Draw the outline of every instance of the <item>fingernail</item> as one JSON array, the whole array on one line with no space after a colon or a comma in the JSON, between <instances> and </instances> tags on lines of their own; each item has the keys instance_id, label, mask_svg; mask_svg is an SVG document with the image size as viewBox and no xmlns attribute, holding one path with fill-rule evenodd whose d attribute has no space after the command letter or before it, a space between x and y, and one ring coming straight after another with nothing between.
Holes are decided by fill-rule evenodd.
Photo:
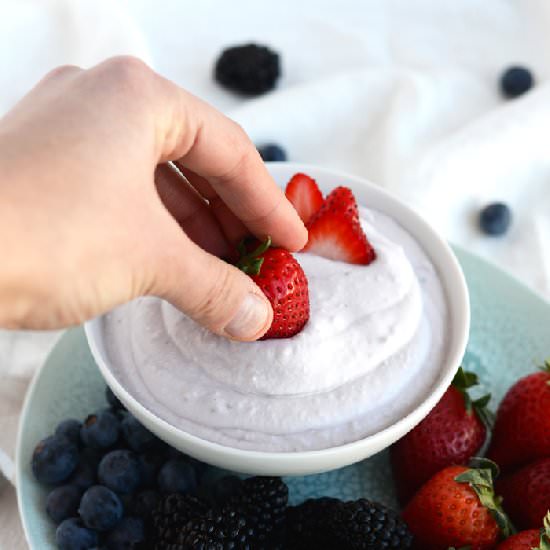
<instances>
[{"instance_id":1,"label":"fingernail","mask_svg":"<svg viewBox=\"0 0 550 550\"><path fill-rule=\"evenodd\" d=\"M265 327L270 313L268 305L264 299L253 293L248 293L234 317L225 328L225 332L231 337L242 340L251 339L255 336Z\"/></svg>"}]
</instances>

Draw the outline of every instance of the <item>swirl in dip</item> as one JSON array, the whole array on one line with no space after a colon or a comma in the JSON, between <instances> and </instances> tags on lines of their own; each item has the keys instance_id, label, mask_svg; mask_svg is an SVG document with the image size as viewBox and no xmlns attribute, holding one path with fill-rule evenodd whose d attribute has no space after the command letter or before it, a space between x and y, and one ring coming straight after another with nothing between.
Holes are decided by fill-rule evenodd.
<instances>
[{"instance_id":1,"label":"swirl in dip","mask_svg":"<svg viewBox=\"0 0 550 550\"><path fill-rule=\"evenodd\" d=\"M422 401L436 381L446 348L447 307L443 289L436 270L418 243L396 221L377 211L360 207L361 224L377 253L377 259L368 266L351 265L308 254L296 254L309 280L310 319L302 332L291 338L247 343L228 341L202 328L167 303L157 298L141 298L118 308L106 316L103 327L113 374L134 397L155 414L177 427L199 437L228 446L246 449L285 452L324 449L361 439L389 426L410 412Z\"/></svg>"}]
</instances>

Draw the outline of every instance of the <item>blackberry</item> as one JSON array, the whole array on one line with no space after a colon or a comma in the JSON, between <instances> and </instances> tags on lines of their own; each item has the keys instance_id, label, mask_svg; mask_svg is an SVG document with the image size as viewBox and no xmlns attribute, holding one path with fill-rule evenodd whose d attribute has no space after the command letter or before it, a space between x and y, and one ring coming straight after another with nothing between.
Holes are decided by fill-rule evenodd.
<instances>
[{"instance_id":1,"label":"blackberry","mask_svg":"<svg viewBox=\"0 0 550 550\"><path fill-rule=\"evenodd\" d=\"M202 500L194 496L187 494L174 493L163 498L158 506L153 512L151 518L151 539L156 542L158 548L166 548L171 544L176 544L179 533L184 526L191 520L196 519L206 514L208 510L208 505Z\"/></svg>"},{"instance_id":2,"label":"blackberry","mask_svg":"<svg viewBox=\"0 0 550 550\"><path fill-rule=\"evenodd\" d=\"M285 150L279 145L275 143L268 143L257 147L258 151L262 159L266 162L283 161L287 161L287 155Z\"/></svg>"},{"instance_id":3,"label":"blackberry","mask_svg":"<svg viewBox=\"0 0 550 550\"><path fill-rule=\"evenodd\" d=\"M215 63L214 75L215 79L221 86L244 95L253 96L262 94L274 88L281 72L279 55L265 46L251 43L225 49Z\"/></svg>"},{"instance_id":4,"label":"blackberry","mask_svg":"<svg viewBox=\"0 0 550 550\"><path fill-rule=\"evenodd\" d=\"M334 540L334 548L344 548L352 550L388 550L392 549L405 550L412 547L413 537L404 521L400 518L398 514L381 504L369 501L365 499L344 503L336 508L333 516L329 519L328 526Z\"/></svg>"},{"instance_id":5,"label":"blackberry","mask_svg":"<svg viewBox=\"0 0 550 550\"><path fill-rule=\"evenodd\" d=\"M500 202L496 202L488 205L482 209L479 215L479 224L482 231L487 234L493 236L499 236L505 234L509 228L512 220L512 216L510 208L504 203Z\"/></svg>"},{"instance_id":6,"label":"blackberry","mask_svg":"<svg viewBox=\"0 0 550 550\"><path fill-rule=\"evenodd\" d=\"M175 549L232 550L259 550L265 547L257 543L254 525L250 524L248 518L239 510L228 508L223 508L219 510L211 510L202 517L189 521L179 534Z\"/></svg>"},{"instance_id":7,"label":"blackberry","mask_svg":"<svg viewBox=\"0 0 550 550\"><path fill-rule=\"evenodd\" d=\"M339 499L325 497L316 499L310 499L297 506L287 508L287 518L286 531L287 548L290 550L306 550L310 548L314 548L321 550L334 548L333 541L328 525L329 521L335 514L337 508L344 504Z\"/></svg>"},{"instance_id":8,"label":"blackberry","mask_svg":"<svg viewBox=\"0 0 550 550\"><path fill-rule=\"evenodd\" d=\"M240 510L254 528L257 543L274 548L281 546L284 536L288 498L288 489L285 483L278 477L252 477L243 481L237 494L229 500L228 507L234 510Z\"/></svg>"}]
</instances>

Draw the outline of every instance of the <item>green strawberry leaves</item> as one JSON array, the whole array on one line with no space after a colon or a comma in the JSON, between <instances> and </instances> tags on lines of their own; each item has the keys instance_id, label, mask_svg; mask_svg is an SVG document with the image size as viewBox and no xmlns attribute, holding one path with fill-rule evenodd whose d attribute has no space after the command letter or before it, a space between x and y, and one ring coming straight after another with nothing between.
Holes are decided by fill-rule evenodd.
<instances>
[{"instance_id":1,"label":"green strawberry leaves","mask_svg":"<svg viewBox=\"0 0 550 550\"><path fill-rule=\"evenodd\" d=\"M247 239L243 239L238 245L237 247L240 257L235 266L248 275L258 275L265 258L261 257L271 246L271 237L268 236L265 241L252 251L248 253L247 246Z\"/></svg>"},{"instance_id":2,"label":"green strawberry leaves","mask_svg":"<svg viewBox=\"0 0 550 550\"><path fill-rule=\"evenodd\" d=\"M478 497L481 503L491 514L499 527L503 537L507 537L516 532L514 528L502 507L501 503L502 499L494 494L493 480L498 476L499 469L496 463L484 458L474 458L471 462L471 468L454 478L459 483L467 483L474 491Z\"/></svg>"},{"instance_id":3,"label":"green strawberry leaves","mask_svg":"<svg viewBox=\"0 0 550 550\"><path fill-rule=\"evenodd\" d=\"M452 386L460 392L463 396L467 413L471 414L473 410L488 429L492 428L494 421L494 415L487 407L491 398L491 394L487 394L473 401L468 392L469 389L479 384L478 376L475 373L459 368L452 382Z\"/></svg>"}]
</instances>

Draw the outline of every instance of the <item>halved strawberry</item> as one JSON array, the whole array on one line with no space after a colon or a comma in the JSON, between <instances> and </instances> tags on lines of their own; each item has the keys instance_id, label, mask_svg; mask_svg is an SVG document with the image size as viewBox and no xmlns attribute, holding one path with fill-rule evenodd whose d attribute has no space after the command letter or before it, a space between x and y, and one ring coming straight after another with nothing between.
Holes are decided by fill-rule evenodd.
<instances>
[{"instance_id":1,"label":"halved strawberry","mask_svg":"<svg viewBox=\"0 0 550 550\"><path fill-rule=\"evenodd\" d=\"M315 213L320 209L323 204L323 196L314 179L302 173L297 173L291 178L286 187L285 193L288 200L292 203L303 222L307 224Z\"/></svg>"},{"instance_id":2,"label":"halved strawberry","mask_svg":"<svg viewBox=\"0 0 550 550\"><path fill-rule=\"evenodd\" d=\"M336 187L327 197L323 205L311 219L308 225L309 239L303 251L308 252L334 260L355 264L369 265L376 257L375 251L368 240L360 224L357 204L351 190L345 187Z\"/></svg>"}]
</instances>

